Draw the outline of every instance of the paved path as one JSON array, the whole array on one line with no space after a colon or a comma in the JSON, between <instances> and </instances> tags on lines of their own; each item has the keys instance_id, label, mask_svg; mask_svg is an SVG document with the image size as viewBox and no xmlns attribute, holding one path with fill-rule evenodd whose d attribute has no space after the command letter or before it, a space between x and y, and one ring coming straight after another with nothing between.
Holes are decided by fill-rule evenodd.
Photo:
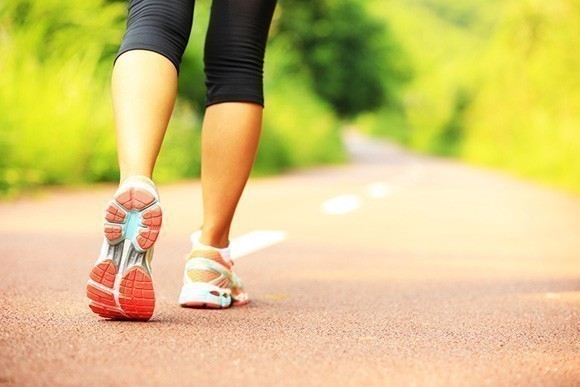
<instances>
[{"instance_id":1,"label":"paved path","mask_svg":"<svg viewBox=\"0 0 580 387\"><path fill-rule=\"evenodd\" d=\"M580 199L499 174L436 158L419 157L384 144L349 134L348 142L354 161L351 165L311 169L272 178L251 180L242 200L233 233L236 237L257 230L283 231L287 239L239 259L236 268L247 283L254 301L248 306L221 311L189 310L176 306L189 234L200 224L200 183L193 181L160 187L166 223L156 249L153 280L159 298L154 319L148 323L103 321L90 313L84 294L86 280L101 243L100 214L115 187L107 185L81 191L55 190L39 198L0 205L0 385L210 385L214 386L311 385L580 385Z\"/></svg>"}]
</instances>

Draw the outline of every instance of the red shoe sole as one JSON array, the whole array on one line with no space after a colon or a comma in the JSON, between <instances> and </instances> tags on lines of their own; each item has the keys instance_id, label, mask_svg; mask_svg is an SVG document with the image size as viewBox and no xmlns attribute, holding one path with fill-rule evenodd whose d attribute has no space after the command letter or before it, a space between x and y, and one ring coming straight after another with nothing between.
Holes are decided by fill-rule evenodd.
<instances>
[{"instance_id":1,"label":"red shoe sole","mask_svg":"<svg viewBox=\"0 0 580 387\"><path fill-rule=\"evenodd\" d=\"M127 320L136 320L147 321L152 317L155 305L155 296L151 278L144 268L135 266L126 271L120 282L118 295L116 300L113 287L115 278L117 273L113 262L109 260L102 262L94 267L89 276L94 282L89 283L86 288L88 297L91 301L89 305L93 312L104 318Z\"/></svg>"}]
</instances>

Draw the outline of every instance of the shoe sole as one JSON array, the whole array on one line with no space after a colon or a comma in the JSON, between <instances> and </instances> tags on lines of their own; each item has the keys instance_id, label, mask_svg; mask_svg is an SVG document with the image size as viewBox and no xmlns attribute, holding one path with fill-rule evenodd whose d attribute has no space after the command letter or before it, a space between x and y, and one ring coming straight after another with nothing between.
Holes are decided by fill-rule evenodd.
<instances>
[{"instance_id":1,"label":"shoe sole","mask_svg":"<svg viewBox=\"0 0 580 387\"><path fill-rule=\"evenodd\" d=\"M191 283L183 286L179 298L179 302L180 306L184 307L202 309L225 309L234 306L240 306L248 303L249 301L247 294L238 295L238 297L243 296L239 299L237 299L231 295L231 290L228 288L224 288L208 283L199 282L197 283Z\"/></svg>"},{"instance_id":2,"label":"shoe sole","mask_svg":"<svg viewBox=\"0 0 580 387\"><path fill-rule=\"evenodd\" d=\"M91 300L89 306L93 312L104 318L123 320L149 320L153 314L155 303L155 296L149 267L146 254L151 254L153 246L157 240L162 222L162 211L157 198L148 190L138 187L130 187L115 196L106 206L104 230L105 238L101 254L90 274L90 278L86 288L87 297Z\"/></svg>"}]
</instances>

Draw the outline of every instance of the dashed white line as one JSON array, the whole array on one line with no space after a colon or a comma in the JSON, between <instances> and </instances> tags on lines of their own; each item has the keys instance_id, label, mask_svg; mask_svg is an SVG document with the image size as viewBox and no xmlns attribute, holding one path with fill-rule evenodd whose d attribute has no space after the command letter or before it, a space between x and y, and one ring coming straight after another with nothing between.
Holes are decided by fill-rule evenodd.
<instances>
[{"instance_id":1,"label":"dashed white line","mask_svg":"<svg viewBox=\"0 0 580 387\"><path fill-rule=\"evenodd\" d=\"M287 238L287 233L283 231L263 230L256 230L233 239L230 244L232 257L236 259L250 254L265 248L281 242Z\"/></svg>"},{"instance_id":2,"label":"dashed white line","mask_svg":"<svg viewBox=\"0 0 580 387\"><path fill-rule=\"evenodd\" d=\"M366 191L366 196L373 199L380 199L388 197L393 193L404 189L406 185L410 185L418 181L424 168L421 162L414 161L411 166L406 169L404 173L400 173L399 178L400 182L391 184L383 181L379 181L368 184ZM321 204L321 212L328 215L343 215L358 209L361 205L361 200L360 196L352 194L344 194L325 201Z\"/></svg>"},{"instance_id":3,"label":"dashed white line","mask_svg":"<svg viewBox=\"0 0 580 387\"><path fill-rule=\"evenodd\" d=\"M356 195L341 195L334 198L328 200L322 203L321 207L321 211L326 214L333 215L342 215L350 212L360 207L360 198Z\"/></svg>"}]
</instances>

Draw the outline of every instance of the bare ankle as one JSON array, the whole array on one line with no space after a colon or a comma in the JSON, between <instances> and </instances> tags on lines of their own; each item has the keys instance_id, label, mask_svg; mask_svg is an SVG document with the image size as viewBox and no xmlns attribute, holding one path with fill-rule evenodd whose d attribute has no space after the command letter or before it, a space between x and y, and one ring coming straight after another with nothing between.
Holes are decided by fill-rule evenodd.
<instances>
[{"instance_id":1,"label":"bare ankle","mask_svg":"<svg viewBox=\"0 0 580 387\"><path fill-rule=\"evenodd\" d=\"M207 226L204 225L202 228L202 234L201 232L200 242L205 245L214 247L219 248L225 248L229 246L229 230L227 229Z\"/></svg>"}]
</instances>

